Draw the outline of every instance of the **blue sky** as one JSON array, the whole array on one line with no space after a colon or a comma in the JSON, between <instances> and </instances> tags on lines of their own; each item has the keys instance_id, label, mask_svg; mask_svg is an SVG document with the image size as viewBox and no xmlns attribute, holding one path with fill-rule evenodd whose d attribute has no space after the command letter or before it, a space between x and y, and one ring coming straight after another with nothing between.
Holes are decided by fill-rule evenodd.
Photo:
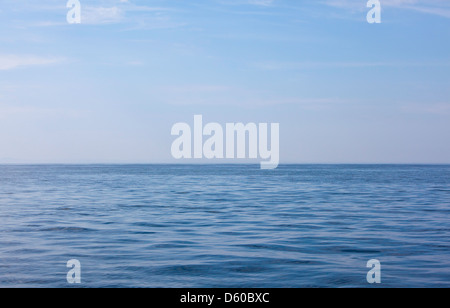
<instances>
[{"instance_id":1,"label":"blue sky","mask_svg":"<svg viewBox=\"0 0 450 308\"><path fill-rule=\"evenodd\" d=\"M170 147L174 137L170 135L171 126L177 122L192 123L194 114L202 114L205 122L280 122L281 163L450 163L450 0L402 0L382 1L382 24L367 24L366 0L295 1L291 0L226 0L192 1L82 0L82 25L67 24L67 0L44 0L40 1L2 0L0 7L0 163L153 163L172 162Z\"/></svg>"}]
</instances>

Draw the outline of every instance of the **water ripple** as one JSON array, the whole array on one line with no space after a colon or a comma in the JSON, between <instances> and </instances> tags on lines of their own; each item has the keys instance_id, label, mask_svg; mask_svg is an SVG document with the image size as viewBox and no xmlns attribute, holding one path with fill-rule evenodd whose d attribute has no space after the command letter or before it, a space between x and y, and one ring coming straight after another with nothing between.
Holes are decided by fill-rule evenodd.
<instances>
[{"instance_id":1,"label":"water ripple","mask_svg":"<svg viewBox=\"0 0 450 308\"><path fill-rule=\"evenodd\" d=\"M66 287L67 261L74 258L82 263L83 286L97 287L366 287L367 261L375 258L382 262L383 286L406 287L450 287L450 166L342 165L291 165L268 171L261 170L256 166L221 165L215 166L153 165L106 166L0 166L0 287Z\"/></svg>"}]
</instances>

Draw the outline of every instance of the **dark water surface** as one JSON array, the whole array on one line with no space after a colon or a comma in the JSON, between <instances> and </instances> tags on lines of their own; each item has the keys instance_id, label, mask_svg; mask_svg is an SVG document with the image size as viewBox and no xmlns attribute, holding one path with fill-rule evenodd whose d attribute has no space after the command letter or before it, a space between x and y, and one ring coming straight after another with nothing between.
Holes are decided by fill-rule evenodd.
<instances>
[{"instance_id":1,"label":"dark water surface","mask_svg":"<svg viewBox=\"0 0 450 308\"><path fill-rule=\"evenodd\" d=\"M450 287L450 166L363 165L286 165L272 171L259 170L259 166L231 165L191 166L179 165L133 165L56 166L0 166L0 287L66 287L67 260L78 259L82 266L82 287L366 287L367 260L378 259L382 265L382 287Z\"/></svg>"}]
</instances>

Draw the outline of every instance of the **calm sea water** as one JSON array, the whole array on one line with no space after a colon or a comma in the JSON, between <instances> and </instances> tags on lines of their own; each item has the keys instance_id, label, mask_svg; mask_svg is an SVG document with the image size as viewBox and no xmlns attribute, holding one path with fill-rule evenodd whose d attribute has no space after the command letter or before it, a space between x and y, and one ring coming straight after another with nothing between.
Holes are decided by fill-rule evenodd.
<instances>
[{"instance_id":1,"label":"calm sea water","mask_svg":"<svg viewBox=\"0 0 450 308\"><path fill-rule=\"evenodd\" d=\"M66 262L70 259L79 259L82 267L82 287L368 287L366 261L377 258L382 264L382 287L450 287L450 166L344 165L286 165L272 171L259 171L259 166L229 165L194 166L172 165L92 166L0 166L0 287L68 287Z\"/></svg>"}]
</instances>

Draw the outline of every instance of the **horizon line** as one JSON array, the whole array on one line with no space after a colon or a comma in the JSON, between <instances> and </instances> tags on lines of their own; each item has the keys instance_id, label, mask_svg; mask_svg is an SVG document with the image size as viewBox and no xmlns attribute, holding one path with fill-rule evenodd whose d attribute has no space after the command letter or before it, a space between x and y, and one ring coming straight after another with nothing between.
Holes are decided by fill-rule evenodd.
<instances>
[{"instance_id":1,"label":"horizon line","mask_svg":"<svg viewBox=\"0 0 450 308\"><path fill-rule=\"evenodd\" d=\"M90 163L48 163L0 163L0 166L68 166L105 166L109 165L124 166L133 166L131 165L140 166L138 165L146 166L157 165L190 166L249 166L256 165L254 166L259 166L260 162L250 163L128 163L121 163L117 162L113 163L100 162ZM364 163L336 162L314 162L304 162L302 163L280 163L279 166L300 165L416 165L433 166L431 165L440 166L450 166L450 163L397 163L393 162L385 163L368 162Z\"/></svg>"}]
</instances>

